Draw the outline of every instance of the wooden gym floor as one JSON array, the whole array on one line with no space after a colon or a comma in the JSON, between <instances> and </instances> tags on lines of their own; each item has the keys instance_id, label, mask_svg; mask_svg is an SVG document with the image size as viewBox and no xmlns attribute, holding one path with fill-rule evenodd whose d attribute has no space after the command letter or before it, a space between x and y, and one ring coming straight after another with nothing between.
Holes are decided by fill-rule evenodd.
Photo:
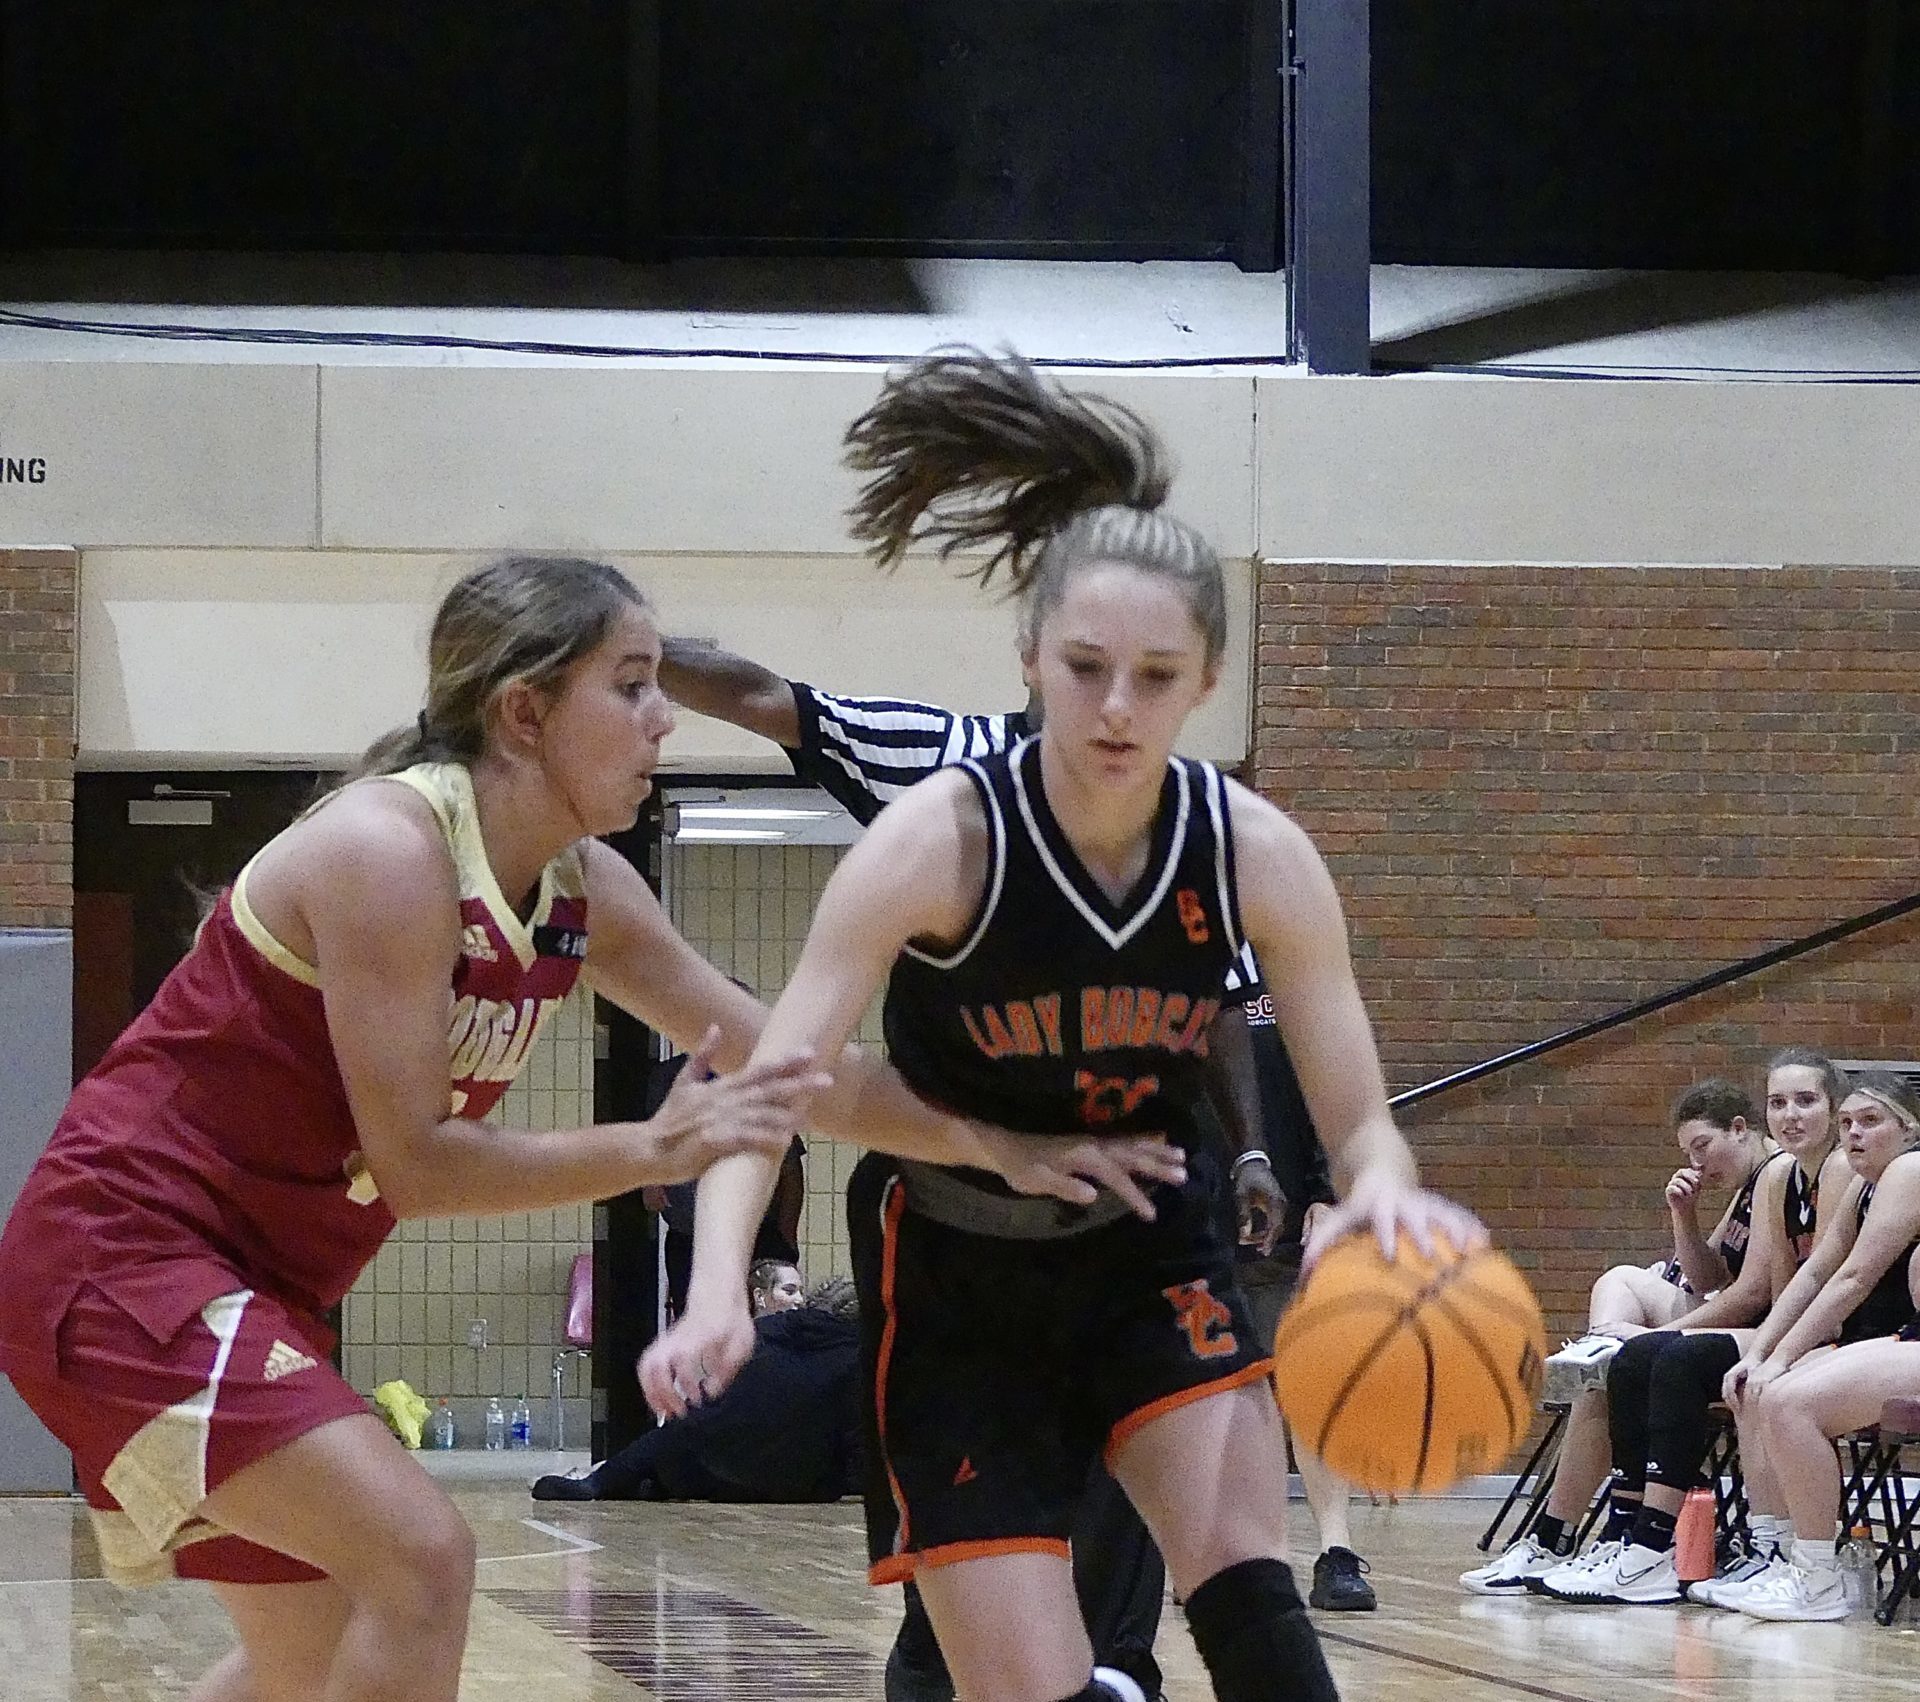
<instances>
[{"instance_id":1,"label":"wooden gym floor","mask_svg":"<svg viewBox=\"0 0 1920 1702\"><path fill-rule=\"evenodd\" d=\"M870 1591L860 1580L861 1541L855 1504L816 1508L535 1504L516 1486L488 1483L454 1488L480 1539L481 1573L462 1697L472 1702L761 1702L880 1698L880 1664L898 1614L894 1591ZM1382 1608L1372 1615L1317 1615L1347 1702L1637 1702L1674 1695L1695 1702L1877 1702L1920 1697L1920 1648L1914 1627L1862 1625L1770 1626L1706 1608L1578 1608L1469 1597L1455 1583L1493 1506L1477 1500L1355 1509L1356 1542L1371 1561ZM128 1594L99 1579L93 1544L77 1502L0 1499L0 1695L7 1702L148 1702L179 1697L228 1642L224 1621L206 1591L184 1583ZM1204 1702L1210 1694L1177 1610L1169 1608L1160 1640L1170 1702Z\"/></svg>"}]
</instances>

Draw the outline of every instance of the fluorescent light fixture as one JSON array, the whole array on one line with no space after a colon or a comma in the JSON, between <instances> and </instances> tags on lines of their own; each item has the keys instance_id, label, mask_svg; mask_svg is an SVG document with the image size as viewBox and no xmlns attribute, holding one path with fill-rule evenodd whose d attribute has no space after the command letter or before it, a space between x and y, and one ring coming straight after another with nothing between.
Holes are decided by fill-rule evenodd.
<instances>
[{"instance_id":1,"label":"fluorescent light fixture","mask_svg":"<svg viewBox=\"0 0 1920 1702\"><path fill-rule=\"evenodd\" d=\"M723 805L705 805L688 804L678 806L681 820L746 821L808 821L830 819L833 811L792 808L754 808Z\"/></svg>"},{"instance_id":2,"label":"fluorescent light fixture","mask_svg":"<svg viewBox=\"0 0 1920 1702\"><path fill-rule=\"evenodd\" d=\"M778 829L764 829L721 827L680 828L673 836L676 841L751 842L777 842L785 840L788 836Z\"/></svg>"}]
</instances>

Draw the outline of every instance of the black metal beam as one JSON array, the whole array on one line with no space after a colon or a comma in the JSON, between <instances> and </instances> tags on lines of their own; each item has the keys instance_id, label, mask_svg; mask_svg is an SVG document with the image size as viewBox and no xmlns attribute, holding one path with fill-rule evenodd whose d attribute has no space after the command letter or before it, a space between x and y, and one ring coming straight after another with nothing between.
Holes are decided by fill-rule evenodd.
<instances>
[{"instance_id":1,"label":"black metal beam","mask_svg":"<svg viewBox=\"0 0 1920 1702\"><path fill-rule=\"evenodd\" d=\"M1289 0L1287 78L1288 354L1319 374L1363 373L1369 370L1371 222L1370 193L1370 0Z\"/></svg>"},{"instance_id":2,"label":"black metal beam","mask_svg":"<svg viewBox=\"0 0 1920 1702\"><path fill-rule=\"evenodd\" d=\"M1283 81L1285 62L1285 0L1244 0L1244 33L1246 72L1241 175L1242 205L1234 258L1242 271L1273 272L1284 263L1282 235Z\"/></svg>"},{"instance_id":3,"label":"black metal beam","mask_svg":"<svg viewBox=\"0 0 1920 1702\"><path fill-rule=\"evenodd\" d=\"M625 160L621 257L629 261L650 262L664 258L661 112L661 0L628 0L627 6Z\"/></svg>"},{"instance_id":4,"label":"black metal beam","mask_svg":"<svg viewBox=\"0 0 1920 1702\"><path fill-rule=\"evenodd\" d=\"M1897 68L1901 23L1896 0L1867 0L1857 16L1860 34L1859 91L1859 147L1856 184L1855 275L1867 278L1883 278L1893 267L1894 228L1897 218L1898 73Z\"/></svg>"}]
</instances>

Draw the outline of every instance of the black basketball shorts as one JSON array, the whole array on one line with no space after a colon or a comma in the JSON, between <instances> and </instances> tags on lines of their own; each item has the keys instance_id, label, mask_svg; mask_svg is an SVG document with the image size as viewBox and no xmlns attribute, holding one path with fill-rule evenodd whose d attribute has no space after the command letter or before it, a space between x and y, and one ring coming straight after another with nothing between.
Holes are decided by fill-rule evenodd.
<instances>
[{"instance_id":1,"label":"black basketball shorts","mask_svg":"<svg viewBox=\"0 0 1920 1702\"><path fill-rule=\"evenodd\" d=\"M1225 1185L1217 1158L1190 1152L1187 1184L1156 1191L1157 1219L1151 1225L1131 1216L1062 1240L1004 1240L950 1227L910 1211L890 1158L868 1155L849 1183L850 1243L860 1303L867 1395L869 1579L877 1585L907 1581L918 1568L1008 1552L1068 1553L1068 1530L1095 1458L1112 1454L1142 1425L1174 1407L1269 1375L1270 1343L1259 1339L1236 1278L1216 1196Z\"/></svg>"}]
</instances>

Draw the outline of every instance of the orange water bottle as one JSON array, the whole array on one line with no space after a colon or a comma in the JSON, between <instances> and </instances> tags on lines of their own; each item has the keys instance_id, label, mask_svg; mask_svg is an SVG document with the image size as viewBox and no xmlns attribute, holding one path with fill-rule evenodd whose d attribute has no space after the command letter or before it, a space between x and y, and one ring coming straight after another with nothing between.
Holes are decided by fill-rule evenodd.
<instances>
[{"instance_id":1,"label":"orange water bottle","mask_svg":"<svg viewBox=\"0 0 1920 1702\"><path fill-rule=\"evenodd\" d=\"M1676 1522L1676 1573L1683 1584L1697 1582L1712 1578L1716 1571L1715 1534L1715 1499L1712 1490L1701 1488L1687 1492Z\"/></svg>"}]
</instances>

